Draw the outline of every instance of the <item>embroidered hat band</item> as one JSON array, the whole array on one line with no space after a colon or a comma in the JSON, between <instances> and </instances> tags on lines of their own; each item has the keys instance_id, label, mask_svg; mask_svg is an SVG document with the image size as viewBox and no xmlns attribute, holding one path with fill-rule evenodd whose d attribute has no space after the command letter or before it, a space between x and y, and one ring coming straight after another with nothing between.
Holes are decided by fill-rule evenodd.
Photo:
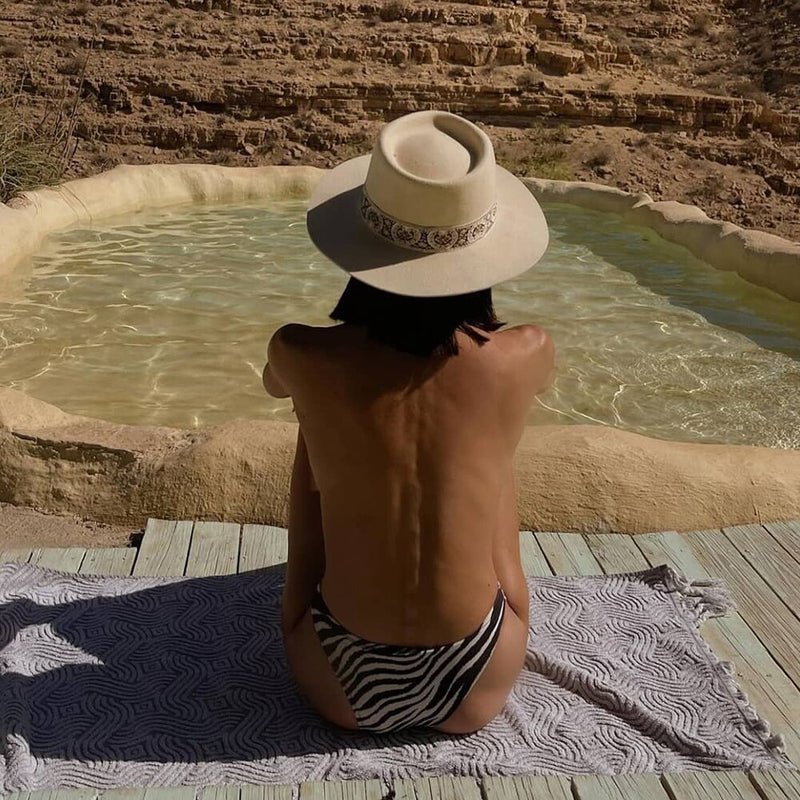
<instances>
[{"instance_id":1,"label":"embroidered hat band","mask_svg":"<svg viewBox=\"0 0 800 800\"><path fill-rule=\"evenodd\" d=\"M497 215L497 203L493 204L486 213L476 220L466 225L433 227L415 225L395 218L387 214L370 199L365 189L363 189L360 210L362 218L373 232L395 245L415 250L431 252L442 252L471 245L485 236L493 226Z\"/></svg>"}]
</instances>

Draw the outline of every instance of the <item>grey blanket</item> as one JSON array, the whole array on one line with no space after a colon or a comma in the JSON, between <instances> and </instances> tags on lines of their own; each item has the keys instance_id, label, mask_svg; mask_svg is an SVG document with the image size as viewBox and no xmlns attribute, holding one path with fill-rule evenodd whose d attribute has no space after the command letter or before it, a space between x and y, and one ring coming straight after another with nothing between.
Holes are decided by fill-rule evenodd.
<instances>
[{"instance_id":1,"label":"grey blanket","mask_svg":"<svg viewBox=\"0 0 800 800\"><path fill-rule=\"evenodd\" d=\"M704 616L723 614L731 602L718 582L689 583L667 567L627 575L531 578L531 633L526 664L502 714L482 731L468 736L448 736L422 731L378 737L332 729L302 702L287 672L278 623L283 570L279 567L220 577L198 578L97 577L62 573L26 564L0 564L0 722L3 739L0 760L0 785L5 790L90 786L99 787L244 783L295 783L311 779L397 778L446 774L482 776L540 773L610 773L704 769L754 769L787 766L780 737L772 735L734 684L730 664L720 663L696 631Z\"/></svg>"}]
</instances>

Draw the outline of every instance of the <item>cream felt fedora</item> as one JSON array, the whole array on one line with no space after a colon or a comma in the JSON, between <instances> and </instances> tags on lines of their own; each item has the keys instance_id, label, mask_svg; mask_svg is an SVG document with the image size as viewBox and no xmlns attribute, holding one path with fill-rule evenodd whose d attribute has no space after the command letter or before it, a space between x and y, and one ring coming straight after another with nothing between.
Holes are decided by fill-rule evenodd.
<instances>
[{"instance_id":1,"label":"cream felt fedora","mask_svg":"<svg viewBox=\"0 0 800 800\"><path fill-rule=\"evenodd\" d=\"M383 126L371 154L345 161L323 176L313 191L306 218L309 234L316 247L342 269L364 283L396 294L422 297L462 294L486 288L525 272L543 256L549 241L547 224L539 204L521 181L495 163L492 142L480 128L455 114L439 111L414 112Z\"/></svg>"}]
</instances>

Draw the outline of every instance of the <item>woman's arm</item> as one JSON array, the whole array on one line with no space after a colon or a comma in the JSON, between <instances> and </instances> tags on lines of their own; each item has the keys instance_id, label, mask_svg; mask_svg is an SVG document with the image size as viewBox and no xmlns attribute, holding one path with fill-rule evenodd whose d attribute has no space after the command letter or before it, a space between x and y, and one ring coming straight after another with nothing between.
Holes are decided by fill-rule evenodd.
<instances>
[{"instance_id":1,"label":"woman's arm","mask_svg":"<svg viewBox=\"0 0 800 800\"><path fill-rule=\"evenodd\" d=\"M325 567L325 554L320 502L320 494L316 489L302 432L298 427L298 437L290 489L288 537L288 558L282 608L282 620L284 635L293 629L302 619L309 607L316 587L322 578Z\"/></svg>"},{"instance_id":2,"label":"woman's arm","mask_svg":"<svg viewBox=\"0 0 800 800\"><path fill-rule=\"evenodd\" d=\"M270 367L268 362L263 370L262 379L263 386L267 393L273 397L280 398L285 398L291 395L286 389Z\"/></svg>"}]
</instances>

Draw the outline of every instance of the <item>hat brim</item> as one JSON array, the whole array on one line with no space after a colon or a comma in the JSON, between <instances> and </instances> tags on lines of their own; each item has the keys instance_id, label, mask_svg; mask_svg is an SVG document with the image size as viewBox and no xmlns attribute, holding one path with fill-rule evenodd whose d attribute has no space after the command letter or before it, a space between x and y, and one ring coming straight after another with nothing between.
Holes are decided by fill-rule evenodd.
<instances>
[{"instance_id":1,"label":"hat brim","mask_svg":"<svg viewBox=\"0 0 800 800\"><path fill-rule=\"evenodd\" d=\"M469 246L433 253L421 252L393 245L376 234L363 222L360 213L360 203L371 155L364 155L344 162L323 176L313 190L306 218L309 235L316 247L335 264L359 280L385 291L408 296L447 296L481 290L521 274L538 262L546 250L549 242L548 227L541 207L525 185L507 170L496 165L497 214L494 225L483 238Z\"/></svg>"}]
</instances>

